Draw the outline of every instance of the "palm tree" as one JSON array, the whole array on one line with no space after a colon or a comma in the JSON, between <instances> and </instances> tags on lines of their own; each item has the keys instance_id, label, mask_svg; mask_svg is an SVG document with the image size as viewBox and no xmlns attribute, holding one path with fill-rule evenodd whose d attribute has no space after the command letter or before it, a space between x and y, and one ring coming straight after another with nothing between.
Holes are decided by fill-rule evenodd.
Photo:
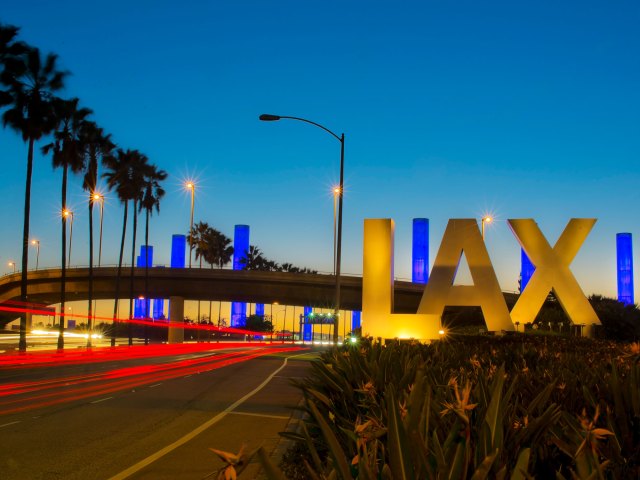
<instances>
[{"instance_id":1,"label":"palm tree","mask_svg":"<svg viewBox=\"0 0 640 480\"><path fill-rule=\"evenodd\" d=\"M204 250L204 260L211 265L211 269L215 265L221 268L230 262L234 251L233 246L231 246L232 240L218 230L211 228L209 228L206 232L204 240L208 247ZM221 302L219 302L218 317L218 329L220 328ZM212 303L210 300L209 318L210 322L212 318Z\"/></svg>"},{"instance_id":2,"label":"palm tree","mask_svg":"<svg viewBox=\"0 0 640 480\"><path fill-rule=\"evenodd\" d=\"M5 104L10 106L3 114L3 124L10 127L22 135L23 140L28 143L23 230L21 285L21 301L27 302L27 273L28 263L30 206L34 143L54 129L56 124L52 104L53 94L63 88L66 72L60 71L57 66L57 56L49 53L43 61L38 48L28 48L22 62L15 62L10 70L3 70L2 83L8 87L6 92L10 98ZM19 350L26 351L26 314L21 314Z\"/></svg>"},{"instance_id":3,"label":"palm tree","mask_svg":"<svg viewBox=\"0 0 640 480\"><path fill-rule=\"evenodd\" d=\"M207 236L211 228L207 222L198 222L193 227L188 235L188 241L190 244L190 250L195 250L195 258L196 260L200 259L200 267L202 267L202 261L206 253L210 246L207 242Z\"/></svg>"},{"instance_id":4,"label":"palm tree","mask_svg":"<svg viewBox=\"0 0 640 480\"><path fill-rule=\"evenodd\" d=\"M267 261L263 254L259 248L253 245L252 244L245 253L245 255L240 261L243 267L243 270L262 270L265 263Z\"/></svg>"},{"instance_id":5,"label":"palm tree","mask_svg":"<svg viewBox=\"0 0 640 480\"><path fill-rule=\"evenodd\" d=\"M135 211L138 201L141 197L141 193L144 175L142 165L146 163L146 157L137 150L129 150L117 149L116 153L103 157L103 162L108 170L102 175L107 181L108 190L115 190L117 195L124 207L123 226L114 298L113 321L111 341L111 346L115 346L115 340L118 310L119 291L126 234L126 229L128 214L128 205L130 200L134 200L134 231L137 225ZM133 281L133 270L132 273L132 283Z\"/></svg>"},{"instance_id":6,"label":"palm tree","mask_svg":"<svg viewBox=\"0 0 640 480\"><path fill-rule=\"evenodd\" d=\"M148 157L140 152L136 151L133 157L133 165L131 171L131 179L130 183L132 196L131 199L133 203L132 215L133 219L132 234L132 244L130 274L129 316L128 335L128 343L131 347L133 343L133 325L131 321L133 317L134 277L135 272L136 244L138 210L139 204L142 200L145 192L145 180L151 170L151 167L148 162Z\"/></svg>"},{"instance_id":7,"label":"palm tree","mask_svg":"<svg viewBox=\"0 0 640 480\"><path fill-rule=\"evenodd\" d=\"M200 261L200 268L202 268L202 263L207 251L210 247L206 240L208 232L213 229L206 223L204 222L198 222L190 231L189 236L190 252L195 248L195 258ZM196 323L200 324L200 308L201 304L199 299L198 301L197 306L197 312ZM197 329L197 341L200 342L200 329Z\"/></svg>"},{"instance_id":8,"label":"palm tree","mask_svg":"<svg viewBox=\"0 0 640 480\"><path fill-rule=\"evenodd\" d=\"M9 25L0 25L0 78L6 75L9 80L13 72L23 64L23 60L22 56L26 53L28 47L22 42L15 41L20 28ZM0 90L0 108L10 104L12 100L12 96L8 91Z\"/></svg>"},{"instance_id":9,"label":"palm tree","mask_svg":"<svg viewBox=\"0 0 640 480\"><path fill-rule=\"evenodd\" d=\"M93 242L93 207L97 201L104 201L103 197L95 197L97 193L98 162L99 158L103 158L111 154L115 146L111 141L111 135L106 133L93 122L86 122L83 133L87 166L83 181L83 189L89 192L88 202L89 216L89 275L88 298L88 330L87 347L91 348L92 338L91 340L93 317Z\"/></svg>"},{"instance_id":10,"label":"palm tree","mask_svg":"<svg viewBox=\"0 0 640 480\"><path fill-rule=\"evenodd\" d=\"M231 239L216 229L211 228L207 233L205 238L205 242L208 246L205 252L205 261L213 267L214 263L218 268L222 268L231 261L234 250L231 245L232 241Z\"/></svg>"},{"instance_id":11,"label":"palm tree","mask_svg":"<svg viewBox=\"0 0 640 480\"><path fill-rule=\"evenodd\" d=\"M144 181L144 193L139 208L145 210L145 280L145 316L150 316L149 313L150 304L148 288L148 275L149 259L148 255L149 241L149 222L154 209L159 213L160 209L160 201L165 194L165 190L161 187L160 182L165 180L168 175L164 170L158 170L157 166L151 165ZM145 344L148 344L148 328L145 323Z\"/></svg>"},{"instance_id":12,"label":"palm tree","mask_svg":"<svg viewBox=\"0 0 640 480\"><path fill-rule=\"evenodd\" d=\"M62 213L61 218L62 234L60 310L63 315L65 311L66 283L66 249L67 207L66 201L67 191L68 170L71 169L72 173L79 173L85 165L84 147L82 133L88 116L93 112L89 108L78 108L79 100L76 98L69 100L54 99L52 103L57 123L53 142L42 147L42 151L45 155L52 151L53 168L63 168L61 199L62 197ZM64 345L64 316L61 316L59 326L58 349L62 349Z\"/></svg>"}]
</instances>

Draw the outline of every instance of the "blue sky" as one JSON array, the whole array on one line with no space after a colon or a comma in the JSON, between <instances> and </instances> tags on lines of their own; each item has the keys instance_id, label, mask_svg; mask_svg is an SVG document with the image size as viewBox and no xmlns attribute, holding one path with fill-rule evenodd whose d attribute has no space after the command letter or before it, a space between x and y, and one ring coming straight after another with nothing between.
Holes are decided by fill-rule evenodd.
<instances>
[{"instance_id":1,"label":"blue sky","mask_svg":"<svg viewBox=\"0 0 640 480\"><path fill-rule=\"evenodd\" d=\"M160 215L152 219L151 236L158 264L170 263L170 235L188 231L189 199L180 184L193 175L197 183L195 217L232 236L234 224L250 224L252 241L271 259L331 272L334 207L330 187L338 181L339 143L322 131L296 121L258 122L259 113L304 116L346 136L343 272L361 273L363 219L390 217L396 221L396 276L410 279L411 218L429 217L432 263L448 218L478 218L490 211L498 220L487 232L487 245L503 290L516 290L519 270L519 246L505 223L508 218L535 218L552 245L570 217L596 217L599 221L571 267L586 292L615 296L615 233L627 231L638 237L640 125L640 5L636 2L593 2L353 1L115 2L3 2L0 21L21 27L21 39L44 50L58 53L62 66L72 72L63 96L77 96L121 147L139 149L170 174ZM4 173L0 266L20 258L20 251L26 148L18 136L7 129L0 131L0 151ZM50 159L37 155L33 180L32 234L42 242L40 265L53 266L59 263L60 172L52 170ZM87 214L79 177L71 180L68 197L76 212L72 263L87 264ZM116 263L122 208L112 196L105 207L105 263Z\"/></svg>"}]
</instances>

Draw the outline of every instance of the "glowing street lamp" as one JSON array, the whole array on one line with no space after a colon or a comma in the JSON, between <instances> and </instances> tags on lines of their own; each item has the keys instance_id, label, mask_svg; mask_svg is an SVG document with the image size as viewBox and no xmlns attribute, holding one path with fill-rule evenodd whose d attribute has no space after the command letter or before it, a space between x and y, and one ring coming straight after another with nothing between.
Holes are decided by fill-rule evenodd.
<instances>
[{"instance_id":1,"label":"glowing street lamp","mask_svg":"<svg viewBox=\"0 0 640 480\"><path fill-rule=\"evenodd\" d=\"M39 262L40 243L40 241L35 239L31 241L32 245L36 246L37 251L36 260L36 265L35 269L38 270Z\"/></svg>"},{"instance_id":2,"label":"glowing street lamp","mask_svg":"<svg viewBox=\"0 0 640 480\"><path fill-rule=\"evenodd\" d=\"M98 266L101 266L102 242L103 232L103 218L104 200L104 196L98 192L93 192L92 199L93 203L100 202L100 222L99 245Z\"/></svg>"},{"instance_id":3,"label":"glowing street lamp","mask_svg":"<svg viewBox=\"0 0 640 480\"><path fill-rule=\"evenodd\" d=\"M485 223L489 224L490 223L494 220L493 219L491 216L486 216L481 219L481 222L482 238L484 242L485 236Z\"/></svg>"},{"instance_id":4,"label":"glowing street lamp","mask_svg":"<svg viewBox=\"0 0 640 480\"><path fill-rule=\"evenodd\" d=\"M13 268L13 272L15 275L16 271L16 266L15 262L11 261L9 261L8 264L8 266Z\"/></svg>"},{"instance_id":5,"label":"glowing street lamp","mask_svg":"<svg viewBox=\"0 0 640 480\"><path fill-rule=\"evenodd\" d=\"M74 213L71 211L67 209L63 210L63 215L66 219L70 217L71 220L70 225L70 232L69 245L68 256L67 267L69 267L71 262L72 242L73 227Z\"/></svg>"},{"instance_id":6,"label":"glowing street lamp","mask_svg":"<svg viewBox=\"0 0 640 480\"><path fill-rule=\"evenodd\" d=\"M262 121L277 121L283 119L289 119L304 122L315 126L325 131L338 140L341 144L340 161L340 177L337 196L339 197L338 214L337 240L335 270L336 283L335 288L335 304L334 308L335 318L333 337L334 343L337 343L338 338L340 302L340 281L341 259L342 229L342 217L344 189L344 152L345 138L344 133L339 136L332 131L320 124L304 118L289 116L282 116L270 114L263 114L258 117Z\"/></svg>"},{"instance_id":7,"label":"glowing street lamp","mask_svg":"<svg viewBox=\"0 0 640 480\"><path fill-rule=\"evenodd\" d=\"M193 250L192 241L192 235L194 215L194 210L195 188L195 182L189 181L185 184L185 188L191 192L191 205L190 218L189 241L189 269L192 265L192 248Z\"/></svg>"}]
</instances>

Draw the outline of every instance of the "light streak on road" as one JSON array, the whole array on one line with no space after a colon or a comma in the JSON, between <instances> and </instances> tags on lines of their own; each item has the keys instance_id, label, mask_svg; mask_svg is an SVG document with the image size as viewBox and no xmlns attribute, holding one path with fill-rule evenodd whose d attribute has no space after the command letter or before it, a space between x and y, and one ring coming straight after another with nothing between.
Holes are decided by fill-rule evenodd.
<instances>
[{"instance_id":1,"label":"light streak on road","mask_svg":"<svg viewBox=\"0 0 640 480\"><path fill-rule=\"evenodd\" d=\"M292 351L299 351L300 347L276 348L263 348L250 348L221 354L178 361L171 360L166 363L119 368L97 373L30 382L25 382L0 385L0 415L13 414L99 396L161 382L175 378L209 371L267 355Z\"/></svg>"}]
</instances>

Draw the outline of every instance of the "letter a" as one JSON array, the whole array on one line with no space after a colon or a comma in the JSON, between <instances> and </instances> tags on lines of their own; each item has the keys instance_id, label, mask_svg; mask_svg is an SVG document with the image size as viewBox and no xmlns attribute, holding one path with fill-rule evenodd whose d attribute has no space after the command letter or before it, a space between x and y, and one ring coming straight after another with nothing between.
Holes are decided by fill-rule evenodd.
<instances>
[{"instance_id":1,"label":"letter a","mask_svg":"<svg viewBox=\"0 0 640 480\"><path fill-rule=\"evenodd\" d=\"M529 282L511 312L512 320L524 323L533 322L549 293L552 290L566 314L574 324L599 325L600 321L569 268L570 264L576 255L595 223L597 219L579 219L573 218L569 222L552 250L549 244L533 219L508 219L508 224L534 266L535 270Z\"/></svg>"},{"instance_id":2,"label":"letter a","mask_svg":"<svg viewBox=\"0 0 640 480\"><path fill-rule=\"evenodd\" d=\"M510 331L514 329L504 297L502 293L485 245L482 239L476 219L451 219L447 226L431 273L429 282L426 286L418 311L422 314L442 315L446 306L480 306L489 331ZM463 253L465 254L474 285L470 286L453 286L454 280Z\"/></svg>"}]
</instances>

